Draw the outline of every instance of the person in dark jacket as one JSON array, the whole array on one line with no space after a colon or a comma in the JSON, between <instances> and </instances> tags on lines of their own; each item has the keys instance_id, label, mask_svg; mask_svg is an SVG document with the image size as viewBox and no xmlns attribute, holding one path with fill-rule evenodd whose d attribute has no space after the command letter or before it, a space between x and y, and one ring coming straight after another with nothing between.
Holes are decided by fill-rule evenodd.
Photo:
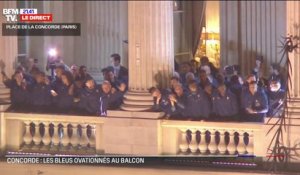
<instances>
[{"instance_id":1,"label":"person in dark jacket","mask_svg":"<svg viewBox=\"0 0 300 175\"><path fill-rule=\"evenodd\" d=\"M210 62L208 57L206 56L202 56L200 59L200 68L201 70L203 66L208 66L210 69L211 74L214 78L218 72L219 74L219 72L218 68L215 67L212 62Z\"/></svg>"},{"instance_id":2,"label":"person in dark jacket","mask_svg":"<svg viewBox=\"0 0 300 175\"><path fill-rule=\"evenodd\" d=\"M54 79L51 80L51 88L55 91L57 91L59 87L61 87L63 84L62 79L62 75L65 71L64 66L60 66L62 65L58 66L55 69L55 75Z\"/></svg>"},{"instance_id":3,"label":"person in dark jacket","mask_svg":"<svg viewBox=\"0 0 300 175\"><path fill-rule=\"evenodd\" d=\"M164 93L159 89L155 87L151 87L149 90L149 91L153 98L153 106L152 110L157 111L161 111L165 113L164 117L168 118L172 115L171 104L170 99L169 101L168 95L171 94L167 91L164 91Z\"/></svg>"},{"instance_id":4,"label":"person in dark jacket","mask_svg":"<svg viewBox=\"0 0 300 175\"><path fill-rule=\"evenodd\" d=\"M287 79L283 74L281 71L280 65L279 65L275 63L273 63L272 65L271 63L270 70L270 76L268 80L269 80L270 83L272 79L273 80L278 80L280 81L280 85L282 90L286 90L286 79Z\"/></svg>"},{"instance_id":5,"label":"person in dark jacket","mask_svg":"<svg viewBox=\"0 0 300 175\"><path fill-rule=\"evenodd\" d=\"M228 89L227 88L225 84L219 84L217 88L212 94L212 112L215 117L216 120L223 121L236 120L238 112L239 112L238 107L237 97Z\"/></svg>"},{"instance_id":6,"label":"person in dark jacket","mask_svg":"<svg viewBox=\"0 0 300 175\"><path fill-rule=\"evenodd\" d=\"M3 78L3 82L6 87L10 89L10 94L11 105L9 109L10 110L19 112L25 111L27 110L30 102L29 101L29 93L27 81L24 78L22 72L18 71L16 71L12 77L12 79L7 78L6 74L3 72L2 71Z\"/></svg>"},{"instance_id":7,"label":"person in dark jacket","mask_svg":"<svg viewBox=\"0 0 300 175\"><path fill-rule=\"evenodd\" d=\"M17 67L16 70L17 71L21 72L23 76L24 80L25 79L28 86L32 86L35 82L35 78L30 74L26 72L24 67L20 65L20 66Z\"/></svg>"},{"instance_id":8,"label":"person in dark jacket","mask_svg":"<svg viewBox=\"0 0 300 175\"><path fill-rule=\"evenodd\" d=\"M281 117L284 111L284 102L286 94L286 93L281 87L280 79L274 79L270 81L270 83L269 88L267 92L268 98L269 110L267 114L268 117Z\"/></svg>"},{"instance_id":9,"label":"person in dark jacket","mask_svg":"<svg viewBox=\"0 0 300 175\"><path fill-rule=\"evenodd\" d=\"M81 90L80 95L80 100L78 104L80 110L83 110L85 114L90 115L96 115L98 110L99 104L100 91L95 82L94 79L90 78L86 80L84 88Z\"/></svg>"},{"instance_id":10,"label":"person in dark jacket","mask_svg":"<svg viewBox=\"0 0 300 175\"><path fill-rule=\"evenodd\" d=\"M255 62L256 65L255 66L252 70L252 74L255 75L257 82L259 87L261 87L265 88L267 85L267 80L264 78L262 69L262 65L264 61L263 57L261 56L257 56Z\"/></svg>"},{"instance_id":11,"label":"person in dark jacket","mask_svg":"<svg viewBox=\"0 0 300 175\"><path fill-rule=\"evenodd\" d=\"M245 121L256 122L264 122L264 116L265 118L267 111L268 113L268 100L265 91L260 88L258 88L258 86L257 82L253 81L249 83L249 85L248 89L243 90L241 98L242 108L244 112L244 119Z\"/></svg>"},{"instance_id":12,"label":"person in dark jacket","mask_svg":"<svg viewBox=\"0 0 300 175\"><path fill-rule=\"evenodd\" d=\"M119 108L122 103L124 92L125 94L126 84L124 83L122 83L118 89L119 89L119 91L113 88L109 81L104 81L101 86L102 90L101 94L100 92L99 105L99 115L102 116L107 116L107 110L110 110Z\"/></svg>"},{"instance_id":13,"label":"person in dark jacket","mask_svg":"<svg viewBox=\"0 0 300 175\"><path fill-rule=\"evenodd\" d=\"M31 100L31 104L33 110L41 112L45 112L49 111L49 108L52 102L51 89L51 87L49 83L46 79L47 78L44 72L39 72L36 76L36 83L31 90L30 94Z\"/></svg>"},{"instance_id":14,"label":"person in dark jacket","mask_svg":"<svg viewBox=\"0 0 300 175\"><path fill-rule=\"evenodd\" d=\"M180 79L178 77L175 76L171 77L170 82L170 87L165 90L169 92L167 93L171 93L175 94L174 87L178 84L180 84Z\"/></svg>"},{"instance_id":15,"label":"person in dark jacket","mask_svg":"<svg viewBox=\"0 0 300 175\"><path fill-rule=\"evenodd\" d=\"M55 90L51 90L51 93L53 97L53 101L57 111L60 112L67 113L71 112L73 105L73 98L74 90L73 77L71 73L66 71L66 72L63 73L61 77L62 83L62 85L57 86L57 89Z\"/></svg>"},{"instance_id":16,"label":"person in dark jacket","mask_svg":"<svg viewBox=\"0 0 300 175\"><path fill-rule=\"evenodd\" d=\"M92 78L92 77L88 72L87 74L87 70L86 66L82 65L79 67L79 72L77 76L78 76L78 78L82 83L83 85L84 83L85 82L87 81L85 80Z\"/></svg>"},{"instance_id":17,"label":"person in dark jacket","mask_svg":"<svg viewBox=\"0 0 300 175\"><path fill-rule=\"evenodd\" d=\"M108 67L107 68L113 71L114 74L117 80L118 80L125 83L126 87L128 84L128 69L121 65L121 58L119 54L115 53L111 55L111 61L112 65Z\"/></svg>"},{"instance_id":18,"label":"person in dark jacket","mask_svg":"<svg viewBox=\"0 0 300 175\"><path fill-rule=\"evenodd\" d=\"M106 78L107 78L106 80L110 82L112 86L112 88L115 88L116 90L120 90L118 89L122 83L123 83L127 84L126 83L124 80L118 79L117 78L111 69L108 69L107 71L107 75L108 74Z\"/></svg>"},{"instance_id":19,"label":"person in dark jacket","mask_svg":"<svg viewBox=\"0 0 300 175\"><path fill-rule=\"evenodd\" d=\"M171 118L176 119L187 119L186 112L187 114L186 108L187 100L187 96L183 89L182 85L181 84L177 84L174 88L175 94L173 94L169 95L169 99L171 103L171 106L172 114Z\"/></svg>"},{"instance_id":20,"label":"person in dark jacket","mask_svg":"<svg viewBox=\"0 0 300 175\"><path fill-rule=\"evenodd\" d=\"M189 91L187 95L187 100L186 109L187 113L186 114L187 116L192 118L192 120L197 120L208 119L209 115L211 111L210 100L205 94L205 93L202 89L197 87L197 85L196 81L191 81L189 84Z\"/></svg>"}]
</instances>

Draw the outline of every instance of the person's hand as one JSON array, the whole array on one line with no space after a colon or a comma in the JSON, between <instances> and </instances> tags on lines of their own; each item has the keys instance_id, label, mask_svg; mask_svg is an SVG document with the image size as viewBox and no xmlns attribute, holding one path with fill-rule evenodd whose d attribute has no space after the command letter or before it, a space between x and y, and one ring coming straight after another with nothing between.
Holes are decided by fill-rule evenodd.
<instances>
[{"instance_id":1,"label":"person's hand","mask_svg":"<svg viewBox=\"0 0 300 175\"><path fill-rule=\"evenodd\" d=\"M122 92L124 92L126 88L126 84L125 83L121 83L119 87L119 90Z\"/></svg>"},{"instance_id":2,"label":"person's hand","mask_svg":"<svg viewBox=\"0 0 300 175\"><path fill-rule=\"evenodd\" d=\"M249 114L256 114L257 112L250 108L248 108L246 109Z\"/></svg>"},{"instance_id":3,"label":"person's hand","mask_svg":"<svg viewBox=\"0 0 300 175\"><path fill-rule=\"evenodd\" d=\"M44 81L46 85L49 85L50 83L50 81L48 77L47 78L46 76Z\"/></svg>"},{"instance_id":4,"label":"person's hand","mask_svg":"<svg viewBox=\"0 0 300 175\"><path fill-rule=\"evenodd\" d=\"M111 92L113 95L116 91L116 89L115 88L111 88Z\"/></svg>"},{"instance_id":5,"label":"person's hand","mask_svg":"<svg viewBox=\"0 0 300 175\"><path fill-rule=\"evenodd\" d=\"M278 105L282 105L284 102L281 98L278 103L280 104Z\"/></svg>"},{"instance_id":6,"label":"person's hand","mask_svg":"<svg viewBox=\"0 0 300 175\"><path fill-rule=\"evenodd\" d=\"M54 90L51 90L51 95L55 97L58 95Z\"/></svg>"},{"instance_id":7,"label":"person's hand","mask_svg":"<svg viewBox=\"0 0 300 175\"><path fill-rule=\"evenodd\" d=\"M156 104L159 104L159 102L161 98L162 97L157 97L156 102Z\"/></svg>"},{"instance_id":8,"label":"person's hand","mask_svg":"<svg viewBox=\"0 0 300 175\"><path fill-rule=\"evenodd\" d=\"M74 101L76 103L80 101L80 98L74 98L73 102Z\"/></svg>"},{"instance_id":9,"label":"person's hand","mask_svg":"<svg viewBox=\"0 0 300 175\"><path fill-rule=\"evenodd\" d=\"M177 102L177 101L174 95L169 95L169 100L172 102L170 103L174 102L173 103Z\"/></svg>"}]
</instances>

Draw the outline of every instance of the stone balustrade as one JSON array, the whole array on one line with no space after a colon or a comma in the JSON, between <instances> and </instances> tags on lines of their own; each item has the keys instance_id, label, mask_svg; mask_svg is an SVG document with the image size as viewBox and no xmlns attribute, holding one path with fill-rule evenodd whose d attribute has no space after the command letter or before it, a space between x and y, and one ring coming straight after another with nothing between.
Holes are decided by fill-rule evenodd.
<instances>
[{"instance_id":1,"label":"stone balustrade","mask_svg":"<svg viewBox=\"0 0 300 175\"><path fill-rule=\"evenodd\" d=\"M194 155L240 155L262 155L265 153L261 151L256 147L262 146L262 125L257 123L239 123L217 122L206 122L186 121L184 124L180 121L173 121L167 120L162 122L163 144L164 151L163 149L164 154ZM255 140L260 140L256 142Z\"/></svg>"},{"instance_id":2,"label":"stone balustrade","mask_svg":"<svg viewBox=\"0 0 300 175\"><path fill-rule=\"evenodd\" d=\"M48 154L114 154L137 155L176 155L199 156L227 156L250 155L266 158L268 154L267 148L276 129L267 135L268 130L276 124L277 119L273 119L267 124L244 122L210 122L170 120L159 119L162 114L155 112L108 111L108 117L84 116L59 115L49 114L39 114L11 113L5 112L0 113L0 150L2 155L8 152L18 152ZM285 138L290 138L290 147L293 148L298 144L297 140L299 132L300 120L295 118L291 118L286 122L290 126L288 132L283 134ZM288 145L288 139L284 145Z\"/></svg>"},{"instance_id":3,"label":"stone balustrade","mask_svg":"<svg viewBox=\"0 0 300 175\"><path fill-rule=\"evenodd\" d=\"M2 119L1 127L5 127L4 131L7 139L1 142L5 142L6 150L12 151L25 152L49 153L54 154L91 154L102 153L101 147L101 128L103 123L103 119L99 117L71 116L36 114L10 113L5 113L5 123Z\"/></svg>"}]
</instances>

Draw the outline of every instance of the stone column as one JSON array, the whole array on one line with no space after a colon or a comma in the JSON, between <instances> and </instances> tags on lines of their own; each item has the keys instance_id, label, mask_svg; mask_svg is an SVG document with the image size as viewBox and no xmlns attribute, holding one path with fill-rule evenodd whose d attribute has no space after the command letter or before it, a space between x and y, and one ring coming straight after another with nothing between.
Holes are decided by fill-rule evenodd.
<instances>
[{"instance_id":1,"label":"stone column","mask_svg":"<svg viewBox=\"0 0 300 175\"><path fill-rule=\"evenodd\" d=\"M129 69L129 90L125 96L124 103L121 107L122 109L130 111L143 111L149 109L153 103L151 95L148 93L148 89L153 86L157 86L163 88L167 87L174 68L174 54L173 31L173 5L172 1L128 1L128 39L129 63L128 61Z\"/></svg>"},{"instance_id":2,"label":"stone column","mask_svg":"<svg viewBox=\"0 0 300 175\"><path fill-rule=\"evenodd\" d=\"M10 78L14 71L14 67L17 60L18 51L17 36L2 36L2 28L0 31L0 54L1 52L0 58L0 62L5 64L5 68L4 70ZM16 2L10 1L1 1L0 4L1 11L4 8L16 8ZM1 24L4 23L6 23L6 19L5 16L1 15L0 16L0 20Z\"/></svg>"}]
</instances>

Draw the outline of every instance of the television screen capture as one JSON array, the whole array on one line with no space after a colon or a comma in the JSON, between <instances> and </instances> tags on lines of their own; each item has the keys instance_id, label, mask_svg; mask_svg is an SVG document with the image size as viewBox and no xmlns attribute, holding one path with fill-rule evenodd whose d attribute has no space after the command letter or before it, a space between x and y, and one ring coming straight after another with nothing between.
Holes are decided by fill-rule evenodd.
<instances>
[{"instance_id":1,"label":"television screen capture","mask_svg":"<svg viewBox=\"0 0 300 175\"><path fill-rule=\"evenodd\" d=\"M65 174L80 175L85 174L94 175L99 174L192 175L289 174L300 174L300 1L185 1L181 0L177 1L119 1L95 0L91 1L51 0L27 0L5 1L0 0L0 7L0 104L0 175L42 175Z\"/></svg>"}]
</instances>

